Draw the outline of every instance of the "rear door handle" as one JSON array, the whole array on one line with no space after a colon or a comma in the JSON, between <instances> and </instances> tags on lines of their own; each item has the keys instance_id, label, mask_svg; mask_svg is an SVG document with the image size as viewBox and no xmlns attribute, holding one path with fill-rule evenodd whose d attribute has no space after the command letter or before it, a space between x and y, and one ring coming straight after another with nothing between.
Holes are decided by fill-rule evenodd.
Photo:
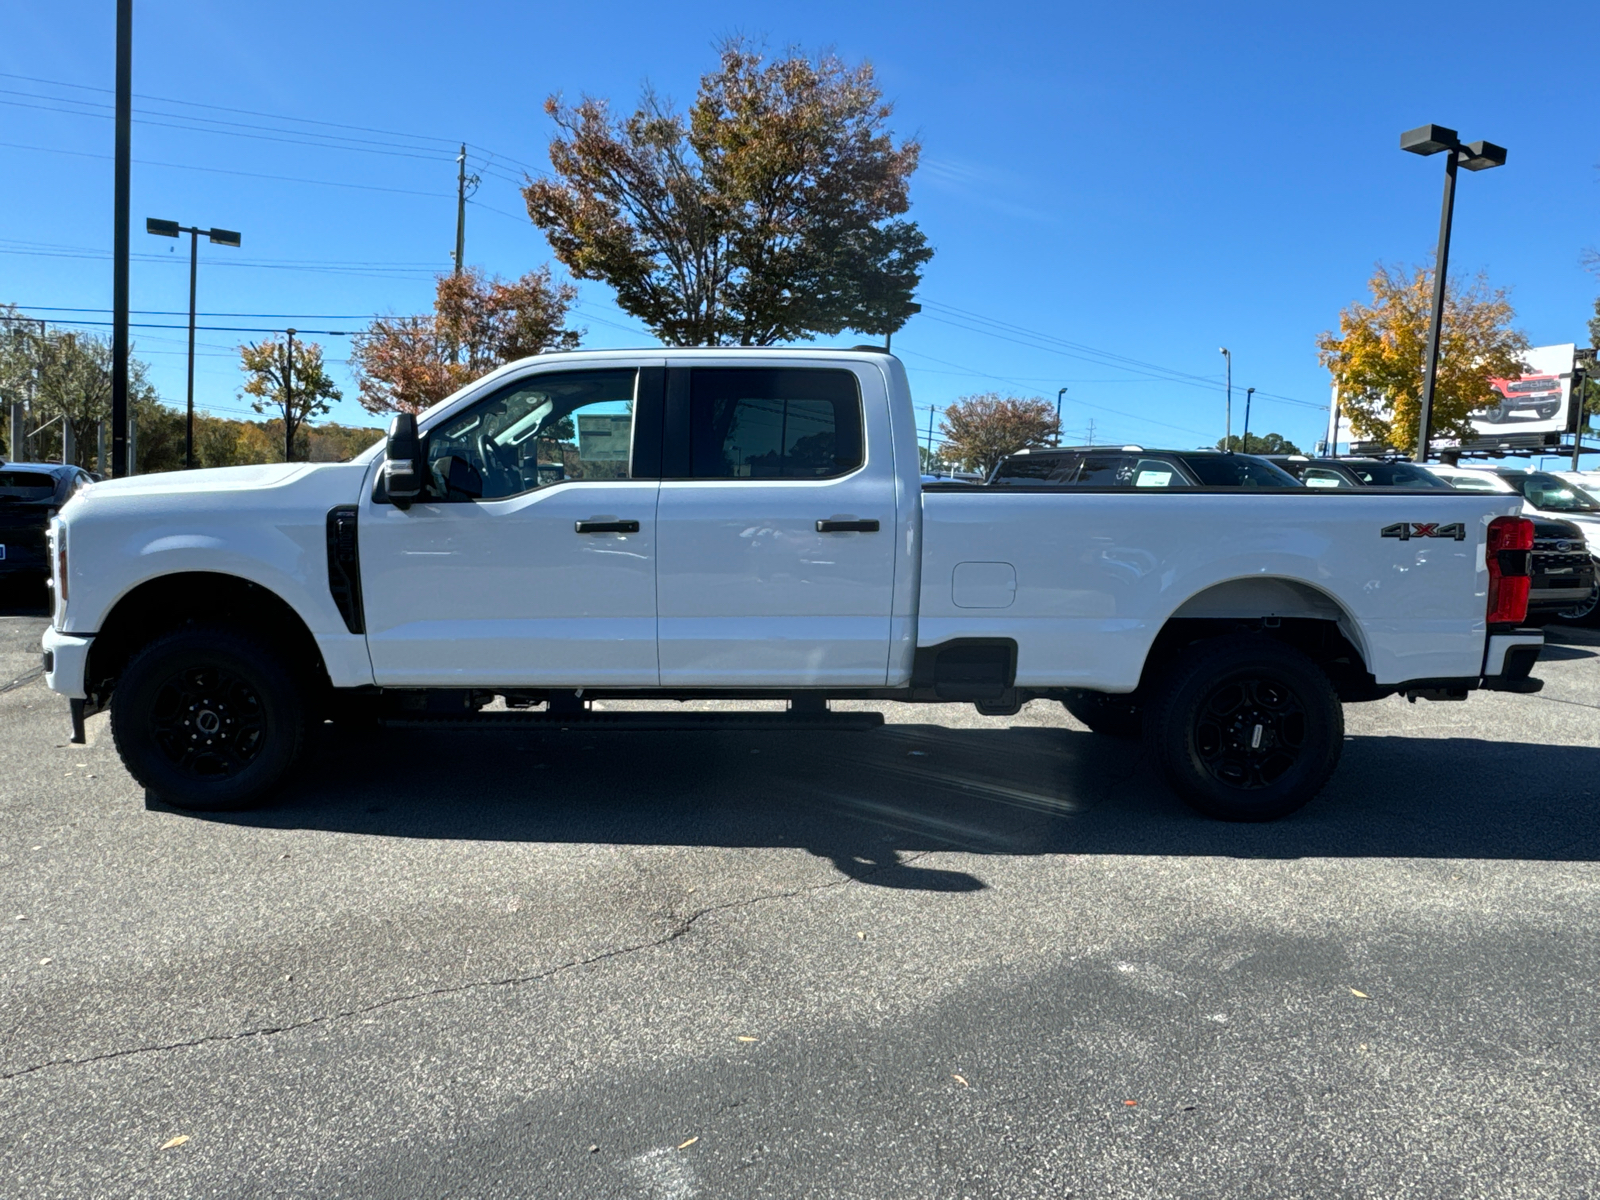
<instances>
[{"instance_id":1,"label":"rear door handle","mask_svg":"<svg viewBox=\"0 0 1600 1200\"><path fill-rule=\"evenodd\" d=\"M854 519L831 520L819 519L816 523L816 530L820 533L859 532L877 532L880 528L880 522L875 519L858 520Z\"/></svg>"},{"instance_id":2,"label":"rear door handle","mask_svg":"<svg viewBox=\"0 0 1600 1200\"><path fill-rule=\"evenodd\" d=\"M603 533L639 533L640 523L636 520L580 520L575 523L575 531L580 534Z\"/></svg>"}]
</instances>

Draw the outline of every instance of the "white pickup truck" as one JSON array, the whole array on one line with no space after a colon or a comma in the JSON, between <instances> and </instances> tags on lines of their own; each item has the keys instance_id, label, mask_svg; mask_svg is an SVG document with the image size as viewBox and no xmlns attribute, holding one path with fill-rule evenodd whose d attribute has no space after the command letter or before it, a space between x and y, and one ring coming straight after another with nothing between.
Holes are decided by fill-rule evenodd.
<instances>
[{"instance_id":1,"label":"white pickup truck","mask_svg":"<svg viewBox=\"0 0 1600 1200\"><path fill-rule=\"evenodd\" d=\"M420 416L395 418L386 441L347 464L284 464L150 475L94 484L66 504L52 525L55 614L43 641L48 685L71 700L75 738L86 717L109 707L114 741L131 775L167 802L201 810L244 806L277 788L298 758L313 720L684 724L670 703L623 713L590 706L603 700L784 699L788 709L746 723L872 723L877 712L828 713L829 700L964 701L1003 716L1030 699L1058 699L1100 732L1143 735L1152 760L1174 789L1203 811L1232 820L1276 818L1308 801L1335 770L1343 738L1342 704L1396 694L1458 700L1477 687L1530 692L1542 635L1524 622L1531 529L1515 496L1431 491L1199 488L1165 469L1138 476L1149 487L1004 489L921 482L911 395L901 362L878 350L674 350L551 354L507 365Z\"/></svg>"}]
</instances>

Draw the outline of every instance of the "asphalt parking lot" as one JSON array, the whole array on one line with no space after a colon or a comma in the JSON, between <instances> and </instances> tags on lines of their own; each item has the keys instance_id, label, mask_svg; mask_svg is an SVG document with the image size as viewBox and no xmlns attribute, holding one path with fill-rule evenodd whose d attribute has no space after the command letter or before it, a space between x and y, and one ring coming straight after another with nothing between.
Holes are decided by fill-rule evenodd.
<instances>
[{"instance_id":1,"label":"asphalt parking lot","mask_svg":"<svg viewBox=\"0 0 1600 1200\"><path fill-rule=\"evenodd\" d=\"M861 734L388 732L321 746L301 781L273 808L219 818L182 814L148 801L118 765L105 717L91 718L87 746L68 745L65 705L33 674L42 619L15 602L0 619L0 963L0 1195L36 1197L1288 1197L1573 1197L1595 1195L1600 1174L1600 635L1561 630L1546 651L1541 696L1474 695L1468 703L1352 706L1345 760L1331 787L1300 815L1267 827L1226 826L1195 817L1150 778L1135 748L1089 734L1051 704L993 720L961 707L889 707L885 729Z\"/></svg>"}]
</instances>

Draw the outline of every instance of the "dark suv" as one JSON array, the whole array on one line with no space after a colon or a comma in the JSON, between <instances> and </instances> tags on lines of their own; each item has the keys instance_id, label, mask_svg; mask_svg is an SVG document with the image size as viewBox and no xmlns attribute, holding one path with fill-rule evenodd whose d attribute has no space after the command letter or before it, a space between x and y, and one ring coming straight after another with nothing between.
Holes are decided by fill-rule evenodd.
<instances>
[{"instance_id":1,"label":"dark suv","mask_svg":"<svg viewBox=\"0 0 1600 1200\"><path fill-rule=\"evenodd\" d=\"M1560 615L1582 624L1589 624L1595 607L1596 566L1581 529L1573 522L1534 516L1534 537L1528 610L1531 615L1549 616Z\"/></svg>"},{"instance_id":2,"label":"dark suv","mask_svg":"<svg viewBox=\"0 0 1600 1200\"><path fill-rule=\"evenodd\" d=\"M69 498L92 480L86 471L71 465L0 462L0 583L26 578L41 580L48 578L50 568L46 545L46 536L50 519Z\"/></svg>"},{"instance_id":3,"label":"dark suv","mask_svg":"<svg viewBox=\"0 0 1600 1200\"><path fill-rule=\"evenodd\" d=\"M1296 455L1273 455L1269 460L1298 479L1307 487L1320 488L1391 487L1443 489L1451 490L1449 484L1409 460L1366 458L1314 458Z\"/></svg>"},{"instance_id":4,"label":"dark suv","mask_svg":"<svg viewBox=\"0 0 1600 1200\"><path fill-rule=\"evenodd\" d=\"M1221 451L1148 450L1138 446L1111 447L1087 446L1025 450L1002 460L989 480L990 486L1104 489L1218 487L1267 488L1300 487L1298 481L1262 457Z\"/></svg>"}]
</instances>

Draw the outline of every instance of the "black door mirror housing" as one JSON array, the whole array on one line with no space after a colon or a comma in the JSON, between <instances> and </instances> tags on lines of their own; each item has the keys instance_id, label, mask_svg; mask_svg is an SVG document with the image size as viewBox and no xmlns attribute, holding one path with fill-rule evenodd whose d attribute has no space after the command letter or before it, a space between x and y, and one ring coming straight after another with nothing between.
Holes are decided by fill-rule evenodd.
<instances>
[{"instance_id":1,"label":"black door mirror housing","mask_svg":"<svg viewBox=\"0 0 1600 1200\"><path fill-rule=\"evenodd\" d=\"M386 441L385 460L382 469L382 483L387 496L397 507L406 508L423 493L424 473L420 462L419 443L414 413L398 413L391 419Z\"/></svg>"}]
</instances>

